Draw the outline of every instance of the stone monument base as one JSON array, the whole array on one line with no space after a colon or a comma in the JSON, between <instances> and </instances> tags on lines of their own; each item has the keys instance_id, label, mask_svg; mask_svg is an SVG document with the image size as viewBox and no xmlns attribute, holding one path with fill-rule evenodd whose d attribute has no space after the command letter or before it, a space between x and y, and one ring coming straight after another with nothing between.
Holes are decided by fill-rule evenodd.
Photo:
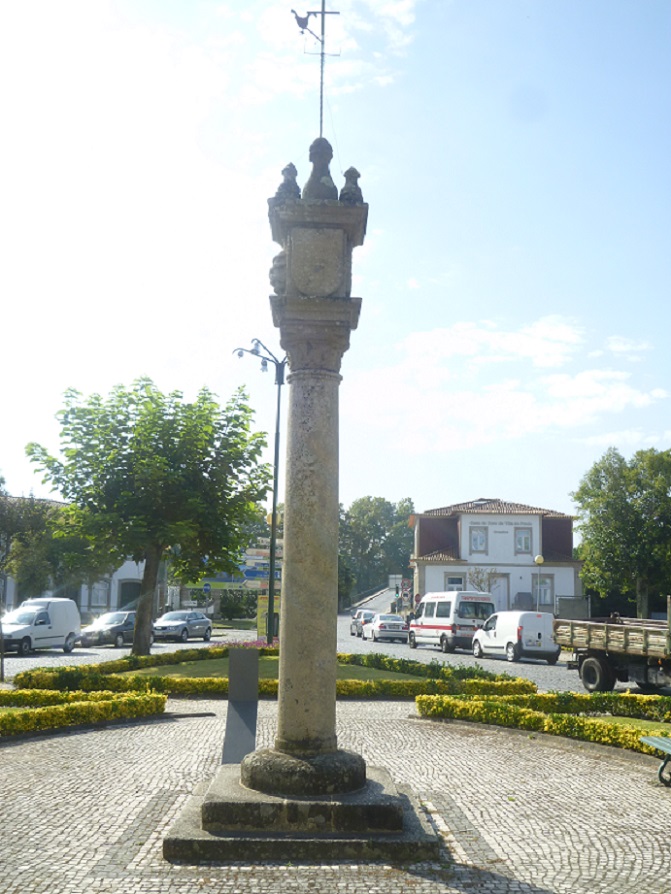
<instances>
[{"instance_id":1,"label":"stone monument base","mask_svg":"<svg viewBox=\"0 0 671 894\"><path fill-rule=\"evenodd\" d=\"M288 797L267 794L246 788L240 783L240 765L223 765L210 785L203 783L189 801L164 840L163 855L168 861L185 863L285 861L324 862L359 860L374 860L396 863L433 861L439 857L440 840L409 789L397 788L388 771L368 767L368 780L361 790L344 794Z\"/></svg>"},{"instance_id":2,"label":"stone monument base","mask_svg":"<svg viewBox=\"0 0 671 894\"><path fill-rule=\"evenodd\" d=\"M242 761L240 767L240 781L245 788L269 794L293 797L298 796L319 797L323 795L329 796L341 793L349 793L362 789L366 783L366 765L363 757L353 752L340 749L330 752L300 757L273 749L262 749L249 753Z\"/></svg>"}]
</instances>

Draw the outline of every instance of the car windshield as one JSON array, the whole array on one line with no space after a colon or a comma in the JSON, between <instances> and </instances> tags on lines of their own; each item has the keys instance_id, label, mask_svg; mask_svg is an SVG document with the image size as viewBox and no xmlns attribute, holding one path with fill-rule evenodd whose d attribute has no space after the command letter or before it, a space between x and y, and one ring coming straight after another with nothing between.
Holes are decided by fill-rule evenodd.
<instances>
[{"instance_id":1,"label":"car windshield","mask_svg":"<svg viewBox=\"0 0 671 894\"><path fill-rule=\"evenodd\" d=\"M105 613L95 620L91 626L98 627L104 627L122 623L125 619L125 613L119 612L113 612L109 613Z\"/></svg>"},{"instance_id":2,"label":"car windshield","mask_svg":"<svg viewBox=\"0 0 671 894\"><path fill-rule=\"evenodd\" d=\"M32 624L37 613L35 610L28 610L20 608L8 613L2 618L2 622L6 624L15 624L28 625Z\"/></svg>"},{"instance_id":3,"label":"car windshield","mask_svg":"<svg viewBox=\"0 0 671 894\"><path fill-rule=\"evenodd\" d=\"M162 622L165 621L179 621L186 620L188 613L184 611L173 611L165 614L158 620Z\"/></svg>"}]
</instances>

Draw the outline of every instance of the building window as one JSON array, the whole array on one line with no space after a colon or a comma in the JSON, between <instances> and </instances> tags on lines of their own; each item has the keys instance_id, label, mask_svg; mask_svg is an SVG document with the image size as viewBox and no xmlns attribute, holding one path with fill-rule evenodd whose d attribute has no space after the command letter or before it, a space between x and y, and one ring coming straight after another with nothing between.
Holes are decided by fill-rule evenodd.
<instances>
[{"instance_id":1,"label":"building window","mask_svg":"<svg viewBox=\"0 0 671 894\"><path fill-rule=\"evenodd\" d=\"M524 554L531 555L532 551L532 533L531 528L525 527L515 528L515 555Z\"/></svg>"},{"instance_id":2,"label":"building window","mask_svg":"<svg viewBox=\"0 0 671 894\"><path fill-rule=\"evenodd\" d=\"M486 554L488 551L488 528L484 526L471 526L469 530L470 538L470 552Z\"/></svg>"},{"instance_id":3,"label":"building window","mask_svg":"<svg viewBox=\"0 0 671 894\"><path fill-rule=\"evenodd\" d=\"M463 576L453 576L445 573L444 578L444 590L449 592L458 591L462 591L464 588L464 580Z\"/></svg>"},{"instance_id":4,"label":"building window","mask_svg":"<svg viewBox=\"0 0 671 894\"><path fill-rule=\"evenodd\" d=\"M91 608L108 608L109 604L109 595L110 585L109 581L101 581L94 584L91 590L91 595L90 604Z\"/></svg>"},{"instance_id":5,"label":"building window","mask_svg":"<svg viewBox=\"0 0 671 894\"><path fill-rule=\"evenodd\" d=\"M534 605L547 611L553 611L554 605L554 575L533 574L533 599Z\"/></svg>"}]
</instances>

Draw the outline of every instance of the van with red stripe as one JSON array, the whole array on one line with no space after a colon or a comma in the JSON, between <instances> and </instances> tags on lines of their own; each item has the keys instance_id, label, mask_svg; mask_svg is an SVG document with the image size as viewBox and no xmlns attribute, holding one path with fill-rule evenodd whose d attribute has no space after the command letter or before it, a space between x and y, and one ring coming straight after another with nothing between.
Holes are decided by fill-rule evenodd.
<instances>
[{"instance_id":1,"label":"van with red stripe","mask_svg":"<svg viewBox=\"0 0 671 894\"><path fill-rule=\"evenodd\" d=\"M458 648L472 650L473 635L496 610L495 602L491 594L477 591L429 592L421 599L415 619L410 623L408 641L411 648L424 644L440 647L443 652L451 652Z\"/></svg>"}]
</instances>

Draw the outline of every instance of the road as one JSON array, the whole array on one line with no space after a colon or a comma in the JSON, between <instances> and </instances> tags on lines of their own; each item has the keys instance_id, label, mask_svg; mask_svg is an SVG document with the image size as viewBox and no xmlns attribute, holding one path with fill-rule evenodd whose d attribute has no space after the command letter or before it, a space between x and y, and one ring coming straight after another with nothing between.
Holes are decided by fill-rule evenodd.
<instances>
[{"instance_id":1,"label":"road","mask_svg":"<svg viewBox=\"0 0 671 894\"><path fill-rule=\"evenodd\" d=\"M568 669L565 661L560 660L554 668L542 661L525 660L511 664L503 659L492 658L476 659L468 652L460 651L450 654L443 654L439 649L423 645L413 650L406 644L364 641L350 634L350 615L348 611L338 617L338 652L362 653L376 651L397 658L409 658L426 663L437 661L452 666L481 666L490 671L509 673L532 680L540 691L573 691L585 693L576 670ZM5 656L5 678L8 682L20 671L41 667L58 667L97 663L123 657L130 653L130 645L119 649L109 646L85 648L78 646L73 652L67 655L60 650L43 650L21 659L14 653ZM255 638L253 631L227 630L213 637L212 645L248 641ZM157 654L206 645L200 640L192 640L187 644L167 642L153 643L152 652ZM393 593L386 590L384 594L366 602L366 608L388 612ZM617 683L615 689L624 691L629 688L627 684Z\"/></svg>"},{"instance_id":2,"label":"road","mask_svg":"<svg viewBox=\"0 0 671 894\"><path fill-rule=\"evenodd\" d=\"M350 634L350 613L340 615L338 622L338 649L342 652L360 653L374 651L389 655L395 658L409 658L428 663L435 660L450 666L479 666L496 673L506 673L532 680L538 687L539 691L572 691L586 693L576 670L567 668L566 661L561 660L554 666L549 666L546 661L524 660L510 664L503 658L493 658L475 659L470 652L460 650L445 655L437 648L429 646L419 646L414 650L405 644L365 641ZM381 595L365 602L365 607L379 612L388 612L394 595L391 591L386 591ZM616 683L616 691L625 691L629 689L628 684Z\"/></svg>"}]
</instances>

